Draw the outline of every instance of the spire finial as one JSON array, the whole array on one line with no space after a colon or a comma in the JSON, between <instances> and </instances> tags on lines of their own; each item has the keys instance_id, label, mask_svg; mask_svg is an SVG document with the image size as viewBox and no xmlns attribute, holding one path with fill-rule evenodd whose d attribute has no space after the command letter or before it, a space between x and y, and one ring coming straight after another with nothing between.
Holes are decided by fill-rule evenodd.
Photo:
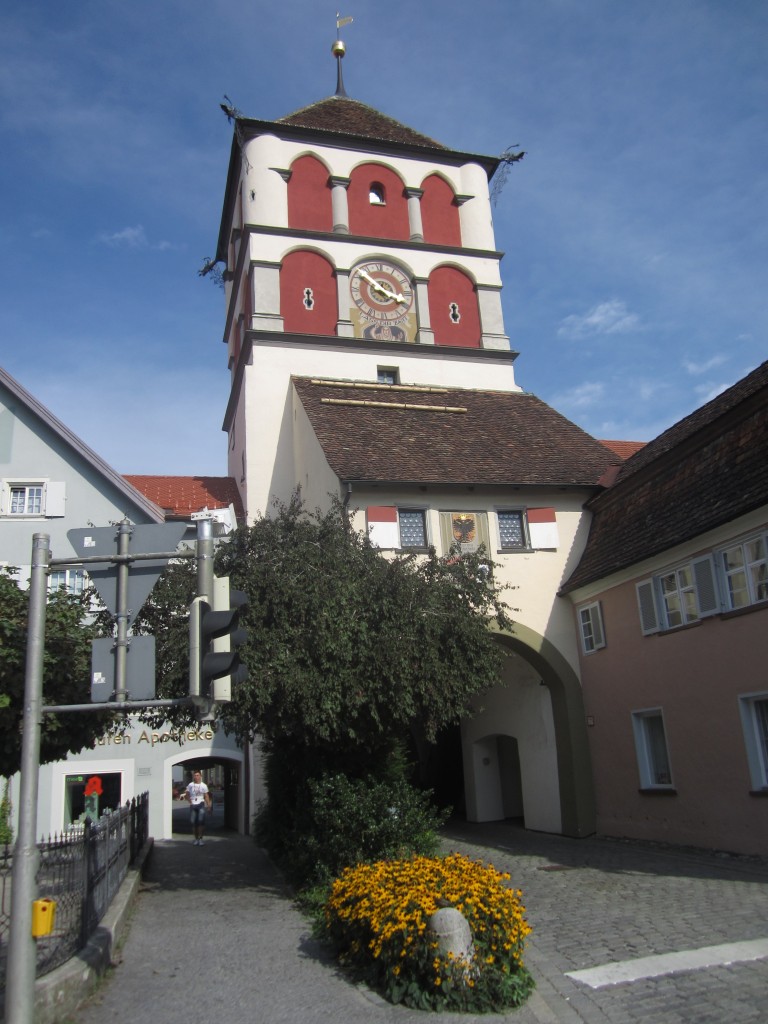
<instances>
[{"instance_id":1,"label":"spire finial","mask_svg":"<svg viewBox=\"0 0 768 1024\"><path fill-rule=\"evenodd\" d=\"M342 67L342 60L345 54L346 48L344 42L340 39L339 32L340 28L353 22L352 16L341 17L338 10L336 16L337 37L332 46L332 54L336 57L337 63L337 86L335 96L347 97L343 82Z\"/></svg>"}]
</instances>

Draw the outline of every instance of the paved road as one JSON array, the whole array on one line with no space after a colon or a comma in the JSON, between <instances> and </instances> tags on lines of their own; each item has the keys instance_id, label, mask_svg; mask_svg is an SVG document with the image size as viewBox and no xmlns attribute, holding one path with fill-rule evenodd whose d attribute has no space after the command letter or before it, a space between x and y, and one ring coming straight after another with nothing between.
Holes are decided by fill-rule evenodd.
<instances>
[{"instance_id":1,"label":"paved road","mask_svg":"<svg viewBox=\"0 0 768 1024\"><path fill-rule=\"evenodd\" d=\"M508 870L523 893L533 931L525 958L538 987L523 1009L490 1020L528 1024L757 1024L768 1022L768 862L597 839L575 840L529 833L509 824L457 824L447 831L445 845ZM77 1014L78 1024L209 1024L409 1024L427 1019L423 1013L391 1006L367 991L349 984L310 935L306 921L293 907L277 872L250 840L215 830L200 849L184 834L156 844L128 936L115 967L95 998ZM569 973L630 960L637 973L654 976L595 988ZM698 968L693 952L684 957L684 970L658 974L681 965L675 961L647 962L640 958L726 946L703 959L716 963ZM443 1013L441 1024L488 1022L489 1018Z\"/></svg>"}]
</instances>

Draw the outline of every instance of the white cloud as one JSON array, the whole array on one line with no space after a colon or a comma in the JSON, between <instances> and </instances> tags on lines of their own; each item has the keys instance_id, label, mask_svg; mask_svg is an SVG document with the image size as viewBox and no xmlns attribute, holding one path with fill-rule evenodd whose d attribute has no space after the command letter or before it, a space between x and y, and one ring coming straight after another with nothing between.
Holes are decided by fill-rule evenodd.
<instances>
[{"instance_id":1,"label":"white cloud","mask_svg":"<svg viewBox=\"0 0 768 1024\"><path fill-rule=\"evenodd\" d=\"M729 388L735 382L731 380L727 382L719 384L704 384L694 389L694 393L699 397L701 406L715 398Z\"/></svg>"},{"instance_id":2,"label":"white cloud","mask_svg":"<svg viewBox=\"0 0 768 1024\"><path fill-rule=\"evenodd\" d=\"M111 233L103 232L98 235L97 240L101 243L114 248L121 248L135 250L143 250L150 249L162 252L178 249L179 247L166 240L151 243L142 224L134 227L127 227Z\"/></svg>"},{"instance_id":3,"label":"white cloud","mask_svg":"<svg viewBox=\"0 0 768 1024\"><path fill-rule=\"evenodd\" d=\"M111 233L103 232L98 236L98 240L103 243L112 247L118 248L143 249L149 246L145 231L142 225L138 225L135 227L127 227L119 231Z\"/></svg>"},{"instance_id":4,"label":"white cloud","mask_svg":"<svg viewBox=\"0 0 768 1024\"><path fill-rule=\"evenodd\" d=\"M551 404L556 408L568 410L582 410L590 408L603 399L605 391L604 385L600 382L586 382L556 396L551 400Z\"/></svg>"},{"instance_id":5,"label":"white cloud","mask_svg":"<svg viewBox=\"0 0 768 1024\"><path fill-rule=\"evenodd\" d=\"M714 368L723 364L727 358L725 355L717 355L707 360L699 363L688 360L683 362L683 366L688 373L695 376L703 374Z\"/></svg>"},{"instance_id":6,"label":"white cloud","mask_svg":"<svg viewBox=\"0 0 768 1024\"><path fill-rule=\"evenodd\" d=\"M588 313L581 315L573 314L564 318L557 332L559 336L575 340L595 335L609 335L637 331L640 327L640 320L637 314L630 313L625 303L618 299L611 299L592 308Z\"/></svg>"}]
</instances>

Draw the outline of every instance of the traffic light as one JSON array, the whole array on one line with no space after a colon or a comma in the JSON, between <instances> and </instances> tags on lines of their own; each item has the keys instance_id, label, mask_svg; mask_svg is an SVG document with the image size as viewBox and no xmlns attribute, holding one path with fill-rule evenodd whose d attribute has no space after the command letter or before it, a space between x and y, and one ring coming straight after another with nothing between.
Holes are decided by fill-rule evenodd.
<instances>
[{"instance_id":1,"label":"traffic light","mask_svg":"<svg viewBox=\"0 0 768 1024\"><path fill-rule=\"evenodd\" d=\"M247 667L240 662L239 648L247 639L247 631L239 625L240 612L248 603L247 595L239 591L230 590L228 577L220 579L214 578L212 606L204 597L195 597L190 607L190 661L189 696L222 702L231 700L232 686L247 680Z\"/></svg>"}]
</instances>

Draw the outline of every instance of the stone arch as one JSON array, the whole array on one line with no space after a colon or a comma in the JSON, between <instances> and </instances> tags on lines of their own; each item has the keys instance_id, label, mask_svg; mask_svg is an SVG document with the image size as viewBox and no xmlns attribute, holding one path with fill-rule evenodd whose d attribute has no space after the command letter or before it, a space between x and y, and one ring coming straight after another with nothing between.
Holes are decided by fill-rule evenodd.
<instances>
[{"instance_id":1,"label":"stone arch","mask_svg":"<svg viewBox=\"0 0 768 1024\"><path fill-rule=\"evenodd\" d=\"M206 748L179 747L163 761L163 791L166 795L163 805L163 817L162 838L173 838L173 804L168 798L172 791L173 767L181 765L205 768L215 764L227 766L236 770L237 782L232 792L226 794L227 807L225 807L226 825L243 834L248 834L249 828L247 801L248 791L247 766L242 749L217 749L215 743Z\"/></svg>"},{"instance_id":2,"label":"stone arch","mask_svg":"<svg viewBox=\"0 0 768 1024\"><path fill-rule=\"evenodd\" d=\"M593 834L595 830L595 801L591 761L581 683L575 671L554 644L529 627L516 622L509 633L497 632L499 642L520 654L540 673L543 685L549 688L552 700L558 759L558 766L564 834L577 837Z\"/></svg>"},{"instance_id":3,"label":"stone arch","mask_svg":"<svg viewBox=\"0 0 768 1024\"><path fill-rule=\"evenodd\" d=\"M595 800L581 684L574 670L555 646L544 637L525 625L516 623L509 632L494 630L497 642L524 661L530 676L539 679L534 685L546 687L551 705L551 726L554 739L554 751L544 754L550 775L555 779L559 804L559 832L567 836L582 837L595 833ZM468 807L481 796L477 776L478 766L493 767L494 752L498 753L497 762L502 760L499 742L506 744L509 737L519 744L520 769L523 775L531 768L525 746L526 742L536 744L535 739L502 727L498 716L489 716L487 728L481 720L472 720L463 727L466 787L475 786L475 794L466 793ZM503 789L503 780L494 778L489 772L490 784ZM497 806L504 806L505 795L501 791L496 798ZM500 705L504 700L504 690L500 687L497 696ZM545 825L542 831L558 830ZM550 808L549 820L555 820Z\"/></svg>"}]
</instances>

